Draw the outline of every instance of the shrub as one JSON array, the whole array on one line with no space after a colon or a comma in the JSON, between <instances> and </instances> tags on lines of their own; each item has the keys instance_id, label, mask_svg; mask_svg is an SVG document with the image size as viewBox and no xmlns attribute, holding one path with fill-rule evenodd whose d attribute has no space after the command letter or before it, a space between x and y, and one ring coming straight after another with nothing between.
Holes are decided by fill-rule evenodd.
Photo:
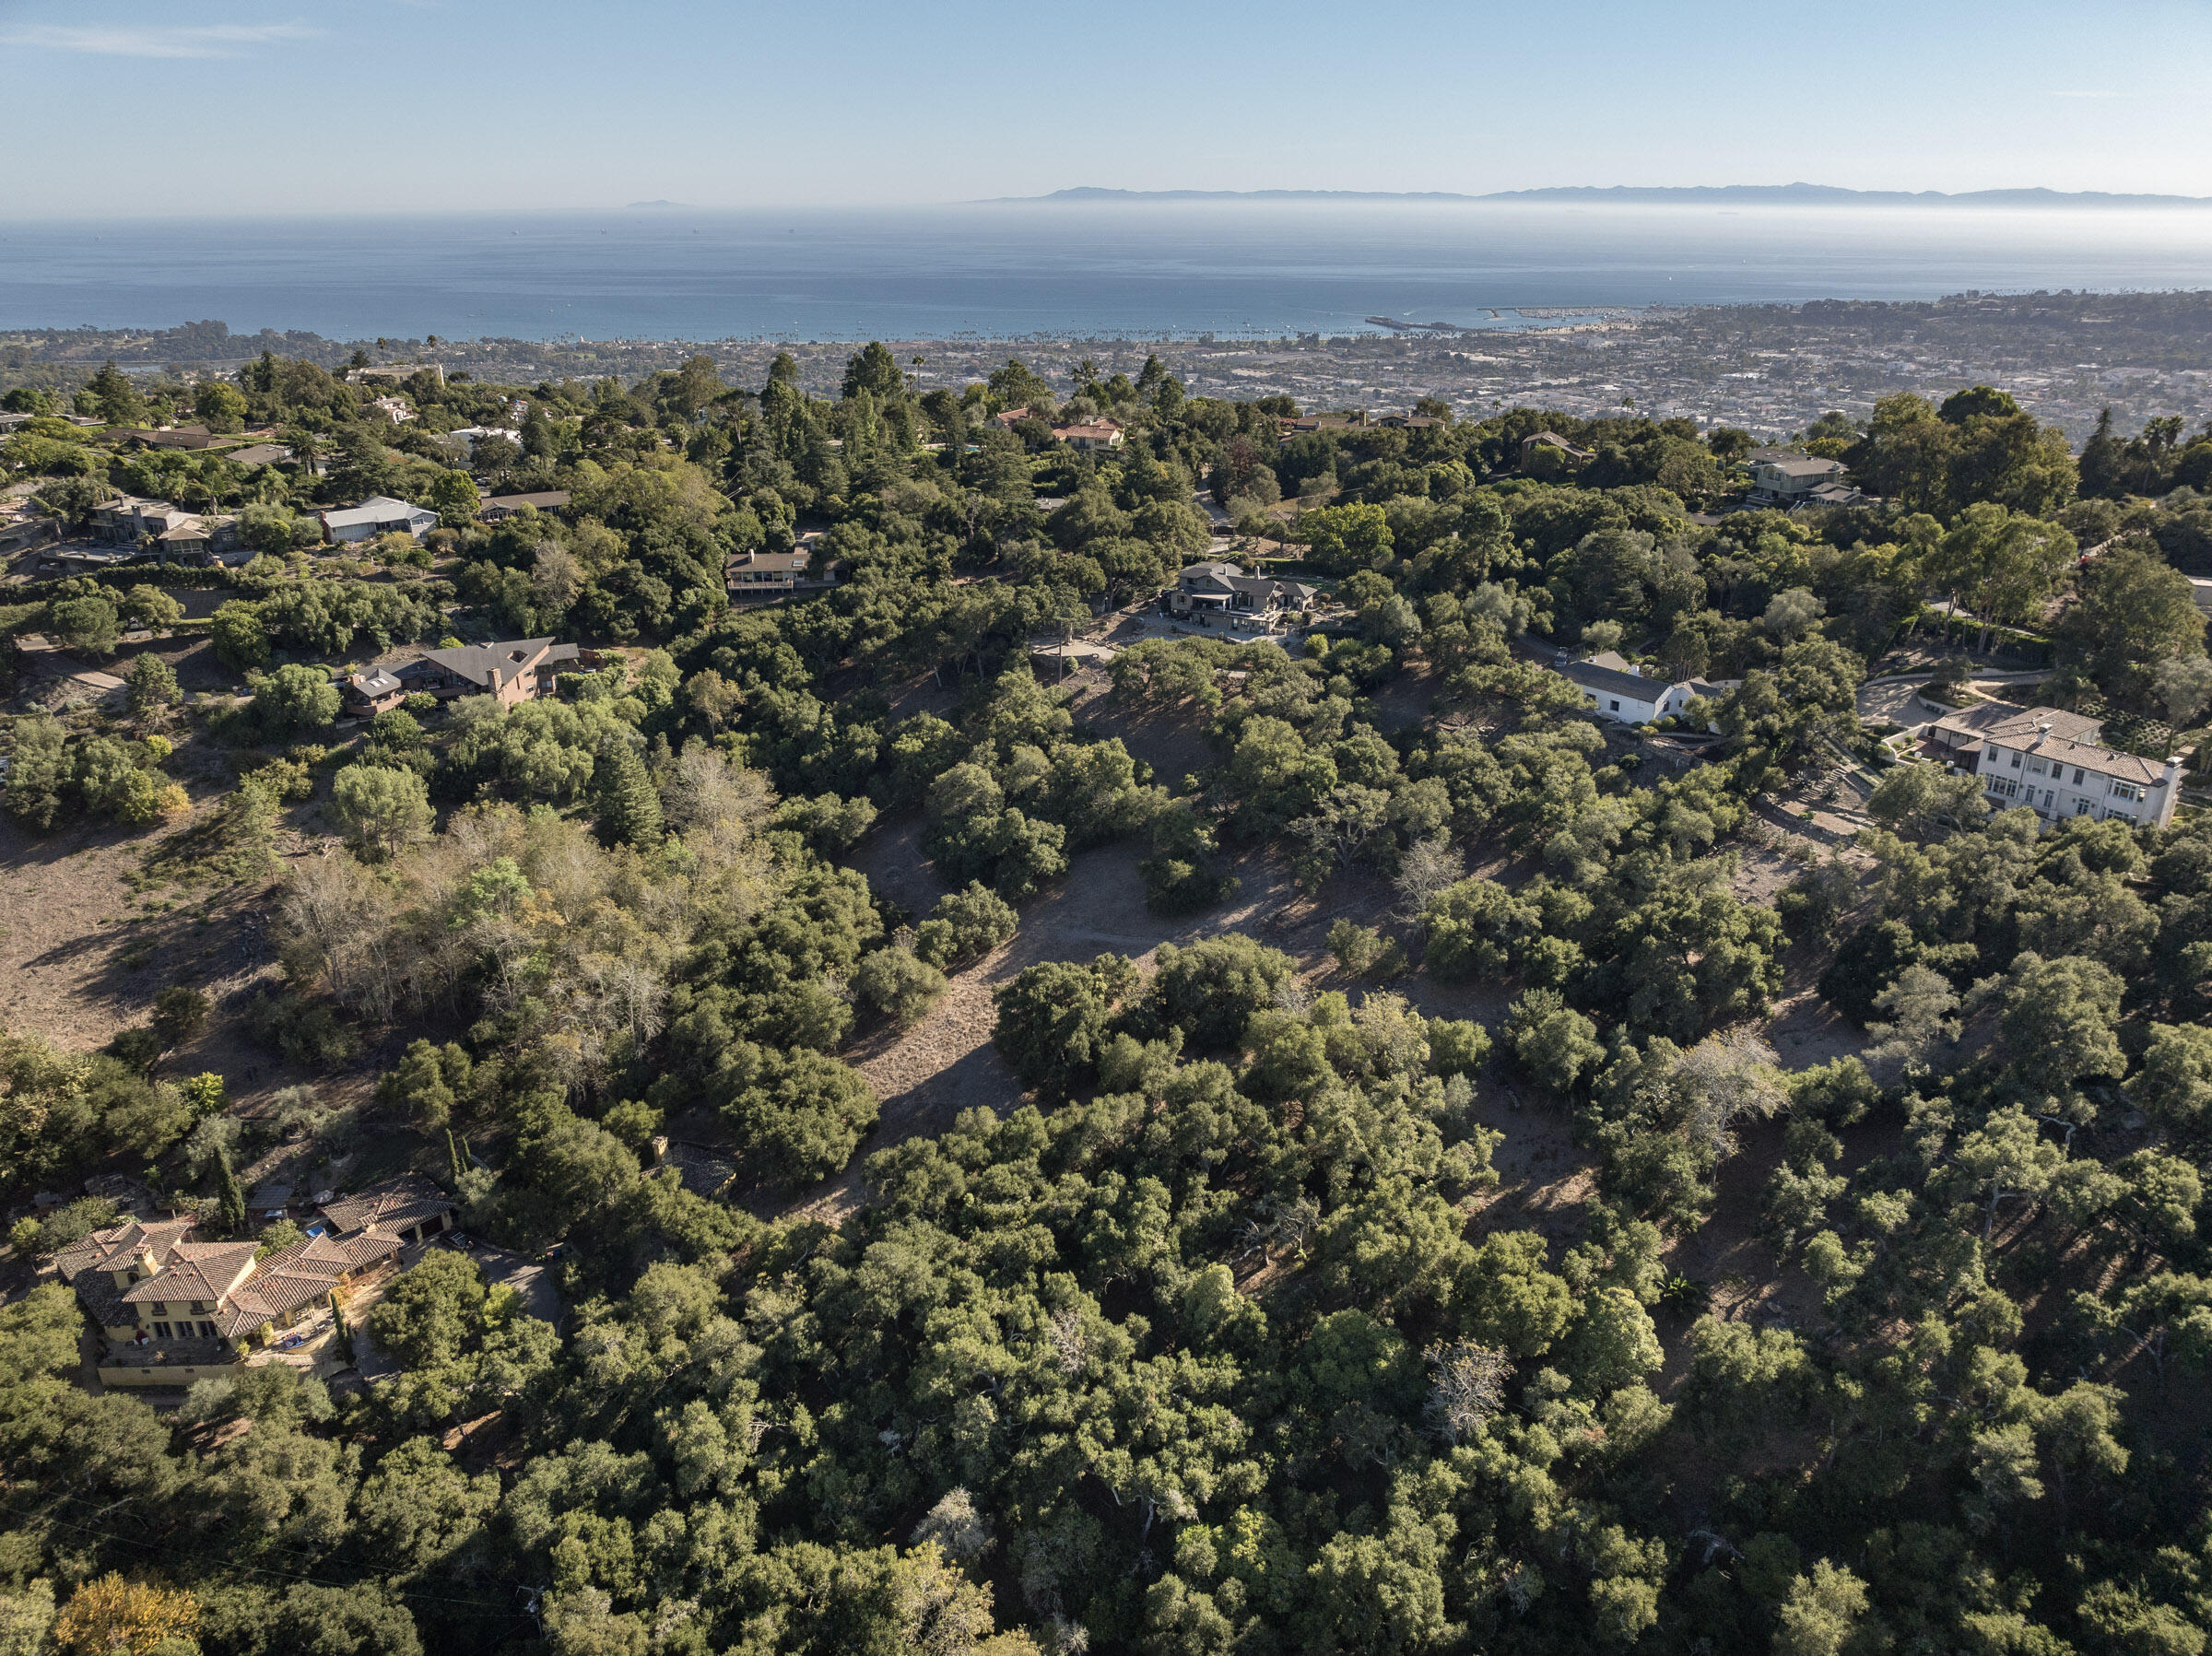
<instances>
[{"instance_id":1,"label":"shrub","mask_svg":"<svg viewBox=\"0 0 2212 1656\"><path fill-rule=\"evenodd\" d=\"M1492 1044L1486 1028L1477 1021L1438 1018L1428 1021L1427 1033L1430 1051L1430 1068L1439 1076L1477 1074L1488 1061Z\"/></svg>"},{"instance_id":2,"label":"shrub","mask_svg":"<svg viewBox=\"0 0 2212 1656\"><path fill-rule=\"evenodd\" d=\"M944 992L947 985L943 972L907 949L893 946L865 956L853 972L849 984L857 997L901 1029L918 1022Z\"/></svg>"},{"instance_id":3,"label":"shrub","mask_svg":"<svg viewBox=\"0 0 2212 1656\"><path fill-rule=\"evenodd\" d=\"M865 797L845 799L832 793L784 800L775 814L774 826L798 832L810 847L826 855L847 850L865 834L875 822L877 808Z\"/></svg>"},{"instance_id":4,"label":"shrub","mask_svg":"<svg viewBox=\"0 0 2212 1656\"><path fill-rule=\"evenodd\" d=\"M310 1000L294 991L288 990L257 997L247 1014L248 1028L257 1040L280 1051L286 1059L303 1067L328 1068L350 1059L358 1047L354 1038L328 1006Z\"/></svg>"},{"instance_id":5,"label":"shrub","mask_svg":"<svg viewBox=\"0 0 2212 1656\"><path fill-rule=\"evenodd\" d=\"M324 670L289 663L270 673L251 675L253 712L265 736L278 739L301 730L326 727L335 721L342 702L338 688Z\"/></svg>"},{"instance_id":6,"label":"shrub","mask_svg":"<svg viewBox=\"0 0 2212 1656\"><path fill-rule=\"evenodd\" d=\"M110 1041L107 1051L118 1060L141 1074L150 1072L165 1049L165 1043L153 1028L141 1026L124 1028Z\"/></svg>"},{"instance_id":7,"label":"shrub","mask_svg":"<svg viewBox=\"0 0 2212 1656\"><path fill-rule=\"evenodd\" d=\"M1350 975L1360 976L1368 972L1384 954L1387 945L1380 929L1359 925L1347 918L1339 918L1330 926L1325 944L1342 970Z\"/></svg>"},{"instance_id":8,"label":"shrub","mask_svg":"<svg viewBox=\"0 0 2212 1656\"><path fill-rule=\"evenodd\" d=\"M11 1233L11 1241L18 1256L49 1255L69 1247L94 1231L112 1226L120 1216L114 1204L106 1198L84 1197L48 1212L43 1217L30 1216L18 1222Z\"/></svg>"},{"instance_id":9,"label":"shrub","mask_svg":"<svg viewBox=\"0 0 2212 1656\"><path fill-rule=\"evenodd\" d=\"M251 603L234 600L218 606L209 623L216 654L220 663L235 671L244 672L265 667L271 656L270 640L257 606Z\"/></svg>"},{"instance_id":10,"label":"shrub","mask_svg":"<svg viewBox=\"0 0 2212 1656\"><path fill-rule=\"evenodd\" d=\"M752 1082L735 1093L721 1108L747 1167L763 1182L788 1188L823 1178L841 1169L878 1117L877 1099L859 1074L833 1057L800 1049L784 1055L763 1050Z\"/></svg>"},{"instance_id":11,"label":"shrub","mask_svg":"<svg viewBox=\"0 0 2212 1656\"><path fill-rule=\"evenodd\" d=\"M315 780L311 767L295 759L279 758L246 774L247 778L273 800L288 804L301 803L312 797L315 788Z\"/></svg>"},{"instance_id":12,"label":"shrub","mask_svg":"<svg viewBox=\"0 0 2212 1656\"><path fill-rule=\"evenodd\" d=\"M1536 1082L1555 1091L1565 1092L1604 1059L1604 1049L1597 1040L1595 1026L1588 1017L1566 1006L1556 992L1531 989L1511 1004L1506 1036L1518 1063Z\"/></svg>"},{"instance_id":13,"label":"shrub","mask_svg":"<svg viewBox=\"0 0 2212 1656\"><path fill-rule=\"evenodd\" d=\"M182 697L174 671L160 657L148 652L135 658L125 675L132 711L142 717L159 709L175 705Z\"/></svg>"},{"instance_id":14,"label":"shrub","mask_svg":"<svg viewBox=\"0 0 2212 1656\"><path fill-rule=\"evenodd\" d=\"M205 992L186 985L173 984L160 991L155 997L151 1020L154 1033L159 1037L165 1050L180 1045L205 1026L212 1004Z\"/></svg>"},{"instance_id":15,"label":"shrub","mask_svg":"<svg viewBox=\"0 0 2212 1656\"><path fill-rule=\"evenodd\" d=\"M941 970L983 957L1013 935L1018 922L1014 908L980 882L971 881L964 889L943 896L916 932L914 956Z\"/></svg>"},{"instance_id":16,"label":"shrub","mask_svg":"<svg viewBox=\"0 0 2212 1656\"><path fill-rule=\"evenodd\" d=\"M409 843L427 837L435 820L425 781L415 770L354 764L338 772L334 784L333 807L351 840L361 851L393 856Z\"/></svg>"},{"instance_id":17,"label":"shrub","mask_svg":"<svg viewBox=\"0 0 2212 1656\"><path fill-rule=\"evenodd\" d=\"M1181 1029L1194 1050L1224 1050L1240 1040L1253 1014L1276 1004L1278 992L1297 973L1291 957L1240 934L1230 934L1182 948L1168 944L1160 947L1147 1011L1158 1027Z\"/></svg>"},{"instance_id":18,"label":"shrub","mask_svg":"<svg viewBox=\"0 0 2212 1656\"><path fill-rule=\"evenodd\" d=\"M422 728L417 718L404 706L386 710L374 715L370 722L369 733L371 741L381 746L395 751L410 751L420 746L424 739Z\"/></svg>"},{"instance_id":19,"label":"shrub","mask_svg":"<svg viewBox=\"0 0 2212 1656\"><path fill-rule=\"evenodd\" d=\"M1115 1004L1136 987L1136 974L1129 960L1118 955L1102 954L1088 963L1050 962L1028 968L994 993L998 1013L993 1041L1024 1082L1053 1097L1063 1096L1096 1078L1097 1063L1113 1032Z\"/></svg>"}]
</instances>

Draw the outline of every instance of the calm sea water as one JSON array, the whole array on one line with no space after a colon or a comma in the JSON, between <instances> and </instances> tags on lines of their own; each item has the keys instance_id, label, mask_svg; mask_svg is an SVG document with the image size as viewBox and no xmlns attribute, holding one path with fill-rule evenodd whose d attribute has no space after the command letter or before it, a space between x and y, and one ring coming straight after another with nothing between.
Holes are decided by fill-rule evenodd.
<instances>
[{"instance_id":1,"label":"calm sea water","mask_svg":"<svg viewBox=\"0 0 2212 1656\"><path fill-rule=\"evenodd\" d=\"M376 336L814 339L1237 335L1360 332L1369 315L1495 326L1532 325L1513 307L1566 309L1840 298L1924 299L1971 289L2212 288L2212 211L1755 208L1501 205L1015 204L909 210L715 213L665 207L606 214L0 225L0 326L157 326L218 318L236 330L303 329L343 339Z\"/></svg>"}]
</instances>

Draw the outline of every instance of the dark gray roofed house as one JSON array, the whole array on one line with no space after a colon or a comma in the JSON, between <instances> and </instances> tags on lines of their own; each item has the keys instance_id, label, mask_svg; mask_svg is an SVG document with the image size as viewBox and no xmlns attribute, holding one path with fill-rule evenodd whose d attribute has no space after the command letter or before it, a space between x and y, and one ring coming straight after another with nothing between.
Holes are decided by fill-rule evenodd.
<instances>
[{"instance_id":1,"label":"dark gray roofed house","mask_svg":"<svg viewBox=\"0 0 2212 1656\"><path fill-rule=\"evenodd\" d=\"M1680 712L1694 698L1717 698L1731 686L1700 681L1671 682L1644 675L1632 664L1615 652L1607 652L1585 660L1560 662L1551 669L1578 688L1592 710L1603 718L1635 724L1653 722Z\"/></svg>"},{"instance_id":2,"label":"dark gray roofed house","mask_svg":"<svg viewBox=\"0 0 2212 1656\"><path fill-rule=\"evenodd\" d=\"M382 669L372 669L368 672L354 675L341 685L342 699L347 711L356 716L372 715L398 705L408 691L395 675Z\"/></svg>"},{"instance_id":3,"label":"dark gray roofed house","mask_svg":"<svg viewBox=\"0 0 2212 1656\"><path fill-rule=\"evenodd\" d=\"M205 450L212 444L213 437L210 429L203 424L178 428L145 429L126 429L117 433L127 443L148 447L185 450Z\"/></svg>"},{"instance_id":4,"label":"dark gray roofed house","mask_svg":"<svg viewBox=\"0 0 2212 1656\"><path fill-rule=\"evenodd\" d=\"M1171 617L1210 626L1210 617L1219 614L1232 629L1268 631L1282 614L1311 609L1319 595L1315 587L1293 581L1246 575L1238 566L1218 559L1191 564L1182 570L1176 588L1162 596L1162 612Z\"/></svg>"}]
</instances>

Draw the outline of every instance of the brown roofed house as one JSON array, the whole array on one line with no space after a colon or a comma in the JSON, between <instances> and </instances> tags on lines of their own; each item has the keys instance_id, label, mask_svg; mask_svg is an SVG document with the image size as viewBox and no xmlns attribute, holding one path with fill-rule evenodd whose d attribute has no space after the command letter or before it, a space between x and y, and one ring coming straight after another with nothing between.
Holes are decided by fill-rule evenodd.
<instances>
[{"instance_id":1,"label":"brown roofed house","mask_svg":"<svg viewBox=\"0 0 2212 1656\"><path fill-rule=\"evenodd\" d=\"M411 1242L441 1233L457 1222L459 1207L441 1188L418 1175L405 1174L356 1193L335 1197L321 1204L321 1212L339 1236L376 1235L396 1237L401 1242Z\"/></svg>"},{"instance_id":2,"label":"brown roofed house","mask_svg":"<svg viewBox=\"0 0 2212 1656\"><path fill-rule=\"evenodd\" d=\"M99 1366L104 1385L131 1387L184 1387L240 1357L245 1345L263 1332L290 1328L304 1312L331 1300L332 1292L398 1261L403 1248L453 1227L458 1206L430 1181L406 1174L358 1193L332 1199L321 1209L329 1229L259 1260L254 1240L194 1241L195 1218L129 1223L93 1233L56 1255L57 1271L106 1334L109 1351Z\"/></svg>"},{"instance_id":3,"label":"brown roofed house","mask_svg":"<svg viewBox=\"0 0 2212 1656\"><path fill-rule=\"evenodd\" d=\"M1109 451L1121 446L1124 440L1123 427L1112 419L1098 419L1078 424L1052 428L1054 440L1081 452L1092 452Z\"/></svg>"},{"instance_id":4,"label":"brown roofed house","mask_svg":"<svg viewBox=\"0 0 2212 1656\"><path fill-rule=\"evenodd\" d=\"M1524 438L1520 446L1521 469L1528 473L1545 452L1548 451L1565 462L1579 464L1593 459L1593 453L1571 443L1559 434L1546 429Z\"/></svg>"},{"instance_id":5,"label":"brown roofed house","mask_svg":"<svg viewBox=\"0 0 2212 1656\"><path fill-rule=\"evenodd\" d=\"M597 666L597 653L548 637L429 651L391 671L406 692L424 691L445 700L474 694L490 694L507 706L552 695L559 670Z\"/></svg>"},{"instance_id":6,"label":"brown roofed house","mask_svg":"<svg viewBox=\"0 0 2212 1656\"><path fill-rule=\"evenodd\" d=\"M478 503L479 521L488 523L500 522L529 509L547 513L567 507L572 495L569 490L546 490L531 492L487 497Z\"/></svg>"}]
</instances>

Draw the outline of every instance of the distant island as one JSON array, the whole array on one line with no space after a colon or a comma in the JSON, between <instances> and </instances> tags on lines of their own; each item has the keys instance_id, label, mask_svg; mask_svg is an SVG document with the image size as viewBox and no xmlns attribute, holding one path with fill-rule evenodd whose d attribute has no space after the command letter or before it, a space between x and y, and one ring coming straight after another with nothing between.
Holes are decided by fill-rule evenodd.
<instances>
[{"instance_id":1,"label":"distant island","mask_svg":"<svg viewBox=\"0 0 2212 1656\"><path fill-rule=\"evenodd\" d=\"M636 201L627 204L629 209L654 209L681 207L684 204L664 199L644 201Z\"/></svg>"},{"instance_id":2,"label":"distant island","mask_svg":"<svg viewBox=\"0 0 2212 1656\"><path fill-rule=\"evenodd\" d=\"M1994 189L1961 193L1873 191L1798 182L1790 184L1655 187L1631 186L1559 186L1484 194L1283 189L1250 190L1130 190L1096 186L1067 187L1041 196L995 198L1000 202L1083 203L1203 200L1364 202L1485 202L1515 201L1650 205L1876 206L1956 206L2013 207L2159 207L2212 206L2212 197L2098 192L2066 192L2040 188Z\"/></svg>"}]
</instances>

